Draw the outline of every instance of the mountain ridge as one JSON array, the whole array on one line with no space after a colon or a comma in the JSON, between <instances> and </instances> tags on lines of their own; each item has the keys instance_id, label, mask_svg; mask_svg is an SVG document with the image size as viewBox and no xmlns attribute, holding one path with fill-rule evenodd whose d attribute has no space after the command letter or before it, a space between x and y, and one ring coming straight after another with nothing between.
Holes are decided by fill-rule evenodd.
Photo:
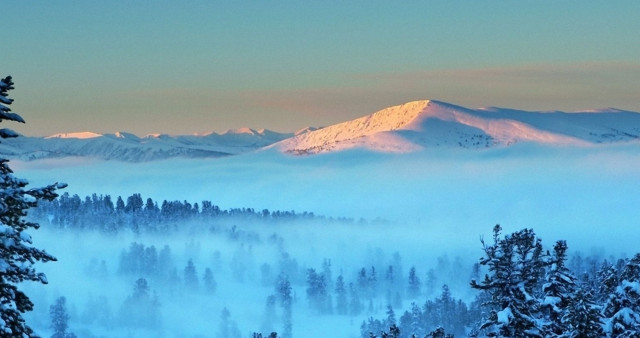
<instances>
[{"instance_id":1,"label":"mountain ridge","mask_svg":"<svg viewBox=\"0 0 640 338\"><path fill-rule=\"evenodd\" d=\"M89 157L107 160L115 160L133 162L151 161L177 157L200 158L211 158L235 155L258 149L290 137L294 133L279 133L263 129L255 130L248 128L242 128L221 133L214 133L171 136L167 134L149 134L143 137L125 132L120 132L100 134L87 131L83 132L59 133L44 137L33 137L23 136L16 138L3 140L0 144L0 154L11 159L34 160L49 158L72 157Z\"/></svg>"},{"instance_id":2,"label":"mountain ridge","mask_svg":"<svg viewBox=\"0 0 640 338\"><path fill-rule=\"evenodd\" d=\"M449 146L468 148L484 148L508 146L520 142L533 142L552 145L585 146L591 144L632 141L640 138L640 114L611 108L600 111L591 111L566 113L558 111L548 112L527 111L496 107L472 109L436 100L420 100L386 108L372 114L330 126L282 141L272 146L286 153L297 154L311 154L357 148L365 148L373 151L390 152L410 152L430 147Z\"/></svg>"},{"instance_id":3,"label":"mountain ridge","mask_svg":"<svg viewBox=\"0 0 640 338\"><path fill-rule=\"evenodd\" d=\"M264 129L240 128L227 130L221 133L212 132L188 135L149 134L142 137L126 132L99 134L90 131L54 134L46 137L21 137L3 140L0 144L0 154L11 159L33 160L45 158L75 156L135 162L158 160L176 157L218 157L234 155L265 149L276 149L281 152L296 155L305 155L359 148L377 152L401 153L412 152L434 147L451 147L471 149L480 149L509 146L516 143L527 142L558 146L581 146L640 141L640 113L611 108L573 112L551 111L527 111L508 108L490 107L472 109L437 100L419 100L385 108L368 115L321 128L307 127L291 133L280 133Z\"/></svg>"}]
</instances>

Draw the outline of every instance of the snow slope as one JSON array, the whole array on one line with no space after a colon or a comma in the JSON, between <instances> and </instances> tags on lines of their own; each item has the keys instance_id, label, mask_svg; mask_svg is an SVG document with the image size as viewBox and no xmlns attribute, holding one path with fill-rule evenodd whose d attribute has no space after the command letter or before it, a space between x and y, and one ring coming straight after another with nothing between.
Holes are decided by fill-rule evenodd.
<instances>
[{"instance_id":1,"label":"snow slope","mask_svg":"<svg viewBox=\"0 0 640 338\"><path fill-rule=\"evenodd\" d=\"M429 147L448 146L467 148L485 148L499 146L506 146L519 142L531 142L558 145L586 145L590 144L633 141L640 138L640 114L612 109L605 110L569 113L561 112L533 112L499 108L470 109L434 100L422 100L387 108L370 115L299 135L272 146L284 152L295 154L311 154L355 148L365 148L370 150L386 152L409 152Z\"/></svg>"}]
</instances>

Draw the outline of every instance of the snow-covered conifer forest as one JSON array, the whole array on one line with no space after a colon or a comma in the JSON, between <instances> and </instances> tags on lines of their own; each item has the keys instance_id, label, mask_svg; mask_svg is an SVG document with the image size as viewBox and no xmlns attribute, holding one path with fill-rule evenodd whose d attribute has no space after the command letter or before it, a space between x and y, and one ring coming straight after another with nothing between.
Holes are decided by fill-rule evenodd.
<instances>
[{"instance_id":1,"label":"snow-covered conifer forest","mask_svg":"<svg viewBox=\"0 0 640 338\"><path fill-rule=\"evenodd\" d=\"M126 198L95 194L83 198L65 193L53 202L41 203L31 216L47 225L40 238L66 267L46 270L51 279L59 281L52 290L33 288L42 309L27 317L44 328L54 319L53 308L60 308L60 299L67 299L67 330L81 336L179 336L248 337L276 333L281 337L316 335L346 337L396 336L402 337L491 335L508 336L625 336L638 330L638 284L640 280L640 255L608 255L604 247L569 254L566 240L546 243L530 228L505 234L498 224L470 249L451 243L452 251L431 241L408 240L407 234L393 234L408 228L387 222L329 218L303 212L221 208L208 201L192 204L186 201L157 201L134 194Z\"/></svg>"}]
</instances>

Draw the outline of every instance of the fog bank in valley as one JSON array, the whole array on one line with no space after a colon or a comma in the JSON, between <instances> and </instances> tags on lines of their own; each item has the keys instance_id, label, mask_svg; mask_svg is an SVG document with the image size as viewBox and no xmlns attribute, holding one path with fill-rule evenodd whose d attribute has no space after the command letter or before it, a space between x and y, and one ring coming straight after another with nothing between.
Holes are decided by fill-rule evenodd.
<instances>
[{"instance_id":1,"label":"fog bank in valley","mask_svg":"<svg viewBox=\"0 0 640 338\"><path fill-rule=\"evenodd\" d=\"M235 329L245 338L253 332L283 331L287 312L277 303L270 303L280 274L286 270L293 293L292 317L294 337L310 330L317 336L336 334L332 329L343 328L344 337L358 337L361 322L370 316L383 317L391 295L379 290L361 298L363 310L346 315L324 314L310 303L306 289L311 268L323 273L331 287L332 309L337 309L336 278L343 275L345 281L356 283L361 270L380 279L380 290L393 290L391 284L382 287L386 269L393 265L404 284L412 266L421 279L422 290L412 299L403 285L397 316L414 300L420 303L439 294L441 286L447 283L456 299L472 300L475 292L468 287L473 265L482 254L480 238L490 236L493 225L501 223L505 233L532 227L548 249L559 239L567 239L571 253L615 258L635 253L638 235L637 208L640 203L640 151L630 146L587 148L544 148L523 144L507 148L482 151L452 150L427 150L419 153L390 155L355 151L305 157L292 157L268 151L232 157L206 160L182 159L137 164L79 159L64 159L29 162L12 162L13 169L36 186L58 180L70 184L65 191L83 198L94 193L124 197L138 193L161 204L163 200L198 202L208 199L223 209L242 208L306 211L333 218L346 217L347 221L313 221L269 222L227 219L187 225L177 223L171 233L137 233L127 230L108 235L100 232L57 228L44 222L42 228L33 234L35 244L58 256L59 261L38 266L49 276L50 286L27 286L37 306L29 318L36 330L48 330L48 307L60 296L67 297L71 327L81 336L121 337L126 336L202 337L235 336ZM142 276L148 284L148 297L157 317L128 322L124 318L135 297L136 283ZM127 266L139 250L165 257L161 270L151 271ZM215 280L215 291L206 291L203 279L207 268ZM197 287L189 286L187 272L190 263L197 273Z\"/></svg>"},{"instance_id":2,"label":"fog bank in valley","mask_svg":"<svg viewBox=\"0 0 640 338\"><path fill-rule=\"evenodd\" d=\"M437 228L438 233L457 236L462 228L474 235L499 222L508 230L531 226L541 233L561 237L571 236L587 245L603 238L625 239L624 232L634 229L633 218L639 199L640 154L636 147L619 146L591 148L540 148L523 144L507 148L477 152L462 150L429 150L415 154L383 155L356 151L306 157L292 157L271 152L263 152L219 159L197 160L189 159L132 164L128 163L62 159L39 162L14 162L13 167L35 185L53 180L69 182L68 192L84 196L94 193L126 196L135 192L159 200L186 200L192 202L210 200L224 208L249 207L257 209L308 211L327 216L373 219L380 218L418 228Z\"/></svg>"}]
</instances>

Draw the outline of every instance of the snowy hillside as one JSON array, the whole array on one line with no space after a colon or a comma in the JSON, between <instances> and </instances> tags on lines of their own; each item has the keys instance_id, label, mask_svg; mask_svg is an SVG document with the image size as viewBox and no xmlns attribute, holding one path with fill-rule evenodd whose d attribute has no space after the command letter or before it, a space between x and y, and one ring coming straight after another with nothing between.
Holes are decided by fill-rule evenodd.
<instances>
[{"instance_id":1,"label":"snowy hillside","mask_svg":"<svg viewBox=\"0 0 640 338\"><path fill-rule=\"evenodd\" d=\"M98 134L90 132L66 133L57 134L47 137L22 137L4 140L0 144L0 154L9 158L27 160L73 156L98 158L102 159L135 162L163 159L177 157L217 157L242 153L264 147L294 135L274 132L267 130L255 130L247 128L235 130L229 130L221 134L215 133L196 135L171 136L163 134L155 134L142 137L127 133L119 132L112 134Z\"/></svg>"},{"instance_id":2,"label":"snowy hillside","mask_svg":"<svg viewBox=\"0 0 640 338\"><path fill-rule=\"evenodd\" d=\"M434 100L423 100L387 108L370 115L299 135L281 142L273 146L287 153L300 154L311 154L355 148L364 148L376 151L389 152L409 152L429 147L446 146L469 148L485 148L499 146L505 146L524 141L557 145L581 145L616 142L626 142L636 140L640 137L640 114L612 109L604 110L566 113L562 112L533 112L499 108L470 109Z\"/></svg>"}]
</instances>

